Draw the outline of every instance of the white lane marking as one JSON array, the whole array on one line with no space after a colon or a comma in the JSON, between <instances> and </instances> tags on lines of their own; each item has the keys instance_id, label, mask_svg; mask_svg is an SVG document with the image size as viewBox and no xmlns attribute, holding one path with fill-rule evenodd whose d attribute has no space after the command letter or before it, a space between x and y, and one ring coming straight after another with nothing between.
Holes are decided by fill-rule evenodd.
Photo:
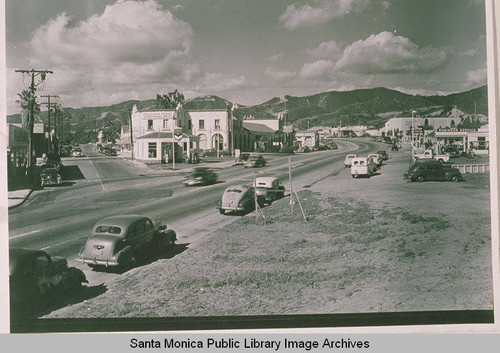
<instances>
[{"instance_id":1,"label":"white lane marking","mask_svg":"<svg viewBox=\"0 0 500 353\"><path fill-rule=\"evenodd\" d=\"M10 237L9 238L9 239L13 239L22 237L36 233L38 233L42 230L35 230L25 233Z\"/></svg>"},{"instance_id":2,"label":"white lane marking","mask_svg":"<svg viewBox=\"0 0 500 353\"><path fill-rule=\"evenodd\" d=\"M100 178L98 173L97 172L97 167L96 170L96 175L99 182L101 186L103 191L106 191L104 186ZM90 159L89 162L90 164L94 164L93 163Z\"/></svg>"},{"instance_id":3,"label":"white lane marking","mask_svg":"<svg viewBox=\"0 0 500 353\"><path fill-rule=\"evenodd\" d=\"M54 247L59 246L62 244L63 244L77 240L78 240L78 238L76 239L68 239L68 240L53 244L49 246L47 246L43 248L40 249L42 250L46 250Z\"/></svg>"}]
</instances>

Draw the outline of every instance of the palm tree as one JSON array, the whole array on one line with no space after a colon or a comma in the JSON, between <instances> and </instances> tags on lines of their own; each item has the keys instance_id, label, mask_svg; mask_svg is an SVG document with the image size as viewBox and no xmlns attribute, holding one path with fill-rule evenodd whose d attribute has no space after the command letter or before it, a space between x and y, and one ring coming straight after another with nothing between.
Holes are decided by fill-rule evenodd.
<instances>
[{"instance_id":1,"label":"palm tree","mask_svg":"<svg viewBox=\"0 0 500 353\"><path fill-rule=\"evenodd\" d=\"M40 105L36 99L36 95L32 97L31 91L27 89L18 94L20 99L16 100L16 104L20 105L23 127L28 128L27 119L30 113L31 106L33 103L33 112L34 116L39 114L40 114ZM33 116L33 122L34 118Z\"/></svg>"}]
</instances>

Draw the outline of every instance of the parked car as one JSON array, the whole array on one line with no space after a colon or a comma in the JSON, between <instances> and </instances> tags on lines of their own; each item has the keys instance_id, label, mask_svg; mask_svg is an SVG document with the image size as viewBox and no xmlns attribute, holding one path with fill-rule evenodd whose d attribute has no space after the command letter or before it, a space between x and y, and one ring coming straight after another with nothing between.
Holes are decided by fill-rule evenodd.
<instances>
[{"instance_id":1,"label":"parked car","mask_svg":"<svg viewBox=\"0 0 500 353\"><path fill-rule=\"evenodd\" d=\"M225 214L226 211L241 212L246 212L251 211L255 209L255 187L248 185L242 185L238 186L232 186L227 188L224 192L220 200L218 201L217 206L221 214ZM264 204L264 199L261 195L257 195L257 201L260 206Z\"/></svg>"},{"instance_id":2,"label":"parked car","mask_svg":"<svg viewBox=\"0 0 500 353\"><path fill-rule=\"evenodd\" d=\"M51 165L59 171L61 171L62 167L63 167L61 158L59 154L50 153L46 155L45 164Z\"/></svg>"},{"instance_id":3,"label":"parked car","mask_svg":"<svg viewBox=\"0 0 500 353\"><path fill-rule=\"evenodd\" d=\"M415 153L414 157L416 161L417 160L422 160L435 159L443 163L444 162L448 162L450 157L449 154L436 154L431 150L425 150L424 152L420 153Z\"/></svg>"},{"instance_id":4,"label":"parked car","mask_svg":"<svg viewBox=\"0 0 500 353\"><path fill-rule=\"evenodd\" d=\"M235 164L238 165L242 165L248 160L251 155L250 153L240 153L240 156L236 159Z\"/></svg>"},{"instance_id":5,"label":"parked car","mask_svg":"<svg viewBox=\"0 0 500 353\"><path fill-rule=\"evenodd\" d=\"M58 172L60 167L58 163L50 162L46 162L39 166L42 172L44 169L56 169Z\"/></svg>"},{"instance_id":6,"label":"parked car","mask_svg":"<svg viewBox=\"0 0 500 353\"><path fill-rule=\"evenodd\" d=\"M461 156L461 153L458 146L456 145L449 145L445 147L444 147L443 151L444 153L449 155L451 159L452 158L456 158Z\"/></svg>"},{"instance_id":7,"label":"parked car","mask_svg":"<svg viewBox=\"0 0 500 353\"><path fill-rule=\"evenodd\" d=\"M19 248L9 248L9 267L10 297L11 313L13 317L28 314L59 298L73 295L80 291L83 283L88 283L85 275L81 270L74 267L68 267L68 263L66 259L61 257L52 257L42 250L38 250Z\"/></svg>"},{"instance_id":8,"label":"parked car","mask_svg":"<svg viewBox=\"0 0 500 353\"><path fill-rule=\"evenodd\" d=\"M102 153L108 156L117 156L117 151L112 148L108 147L104 147L102 150Z\"/></svg>"},{"instance_id":9,"label":"parked car","mask_svg":"<svg viewBox=\"0 0 500 353\"><path fill-rule=\"evenodd\" d=\"M80 157L84 156L81 148L79 147L74 147L72 151L72 156L75 157Z\"/></svg>"},{"instance_id":10,"label":"parked car","mask_svg":"<svg viewBox=\"0 0 500 353\"><path fill-rule=\"evenodd\" d=\"M156 226L150 218L144 216L131 214L124 214L105 218L95 224L89 237L80 252L77 260L87 264L91 267L101 266L110 267L122 267L132 265L142 256L152 255L156 251L161 251L174 244L177 239L175 231L167 229L167 225L156 224Z\"/></svg>"},{"instance_id":11,"label":"parked car","mask_svg":"<svg viewBox=\"0 0 500 353\"><path fill-rule=\"evenodd\" d=\"M379 154L382 158L382 160L388 160L389 158L389 156L387 152L388 151L382 150L378 151L377 150L377 154Z\"/></svg>"},{"instance_id":12,"label":"parked car","mask_svg":"<svg viewBox=\"0 0 500 353\"><path fill-rule=\"evenodd\" d=\"M279 179L275 177L257 177L255 180L255 184L256 192L258 196L263 198L264 202L269 204L276 200L284 197L285 191L285 187L281 184Z\"/></svg>"},{"instance_id":13,"label":"parked car","mask_svg":"<svg viewBox=\"0 0 500 353\"><path fill-rule=\"evenodd\" d=\"M377 153L373 153L368 155L369 158L373 158L372 159L375 164L377 169L379 169L382 165L383 161L381 155L380 155Z\"/></svg>"},{"instance_id":14,"label":"parked car","mask_svg":"<svg viewBox=\"0 0 500 353\"><path fill-rule=\"evenodd\" d=\"M244 166L247 167L263 167L266 165L266 161L262 155L251 155L245 163Z\"/></svg>"},{"instance_id":15,"label":"parked car","mask_svg":"<svg viewBox=\"0 0 500 353\"><path fill-rule=\"evenodd\" d=\"M216 183L218 178L216 173L212 169L205 167L196 167L193 171L183 183L187 186L206 185L212 184Z\"/></svg>"},{"instance_id":16,"label":"parked car","mask_svg":"<svg viewBox=\"0 0 500 353\"><path fill-rule=\"evenodd\" d=\"M356 154L349 154L347 155L346 156L344 162L345 167L350 167L353 159L358 157L358 155Z\"/></svg>"},{"instance_id":17,"label":"parked car","mask_svg":"<svg viewBox=\"0 0 500 353\"><path fill-rule=\"evenodd\" d=\"M40 182L42 187L50 185L57 185L61 184L61 176L56 168L46 168L41 170L40 177Z\"/></svg>"},{"instance_id":18,"label":"parked car","mask_svg":"<svg viewBox=\"0 0 500 353\"><path fill-rule=\"evenodd\" d=\"M453 168L449 165L445 165L441 163L437 162L426 161L426 162L417 163L413 163L410 167L407 172L404 173L403 177L412 181L417 181L421 182L426 181L455 181L453 182L464 180L460 172L457 168Z\"/></svg>"},{"instance_id":19,"label":"parked car","mask_svg":"<svg viewBox=\"0 0 500 353\"><path fill-rule=\"evenodd\" d=\"M353 178L357 178L361 176L365 176L369 177L373 175L377 169L376 165L371 157L358 157L351 160L352 163L351 168L351 174Z\"/></svg>"}]
</instances>

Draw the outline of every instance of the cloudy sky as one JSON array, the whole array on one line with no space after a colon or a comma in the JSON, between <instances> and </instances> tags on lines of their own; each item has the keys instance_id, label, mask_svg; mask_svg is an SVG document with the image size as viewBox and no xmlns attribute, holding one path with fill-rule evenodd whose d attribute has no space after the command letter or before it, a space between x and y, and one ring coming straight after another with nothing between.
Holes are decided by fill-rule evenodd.
<instances>
[{"instance_id":1,"label":"cloudy sky","mask_svg":"<svg viewBox=\"0 0 500 353\"><path fill-rule=\"evenodd\" d=\"M63 106L75 107L107 105L131 99L152 99L159 93L166 93L177 88L188 98L209 94L214 94L240 104L259 104L273 97L287 94L300 96L332 90L348 90L383 86L413 94L444 94L471 89L486 84L486 49L484 0L183 0L6 0L7 94L8 115L20 112L15 102L18 93L27 86L27 78L14 69L48 69L54 72L38 90L37 95L58 95Z\"/></svg>"}]
</instances>

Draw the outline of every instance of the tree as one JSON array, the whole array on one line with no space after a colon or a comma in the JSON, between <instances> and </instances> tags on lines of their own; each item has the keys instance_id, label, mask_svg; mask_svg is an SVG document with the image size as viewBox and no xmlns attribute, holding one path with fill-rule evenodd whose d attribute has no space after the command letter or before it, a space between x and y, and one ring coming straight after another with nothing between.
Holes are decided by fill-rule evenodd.
<instances>
[{"instance_id":1,"label":"tree","mask_svg":"<svg viewBox=\"0 0 500 353\"><path fill-rule=\"evenodd\" d=\"M107 114L105 118L103 120L102 130L102 134L103 140L108 141L113 143L118 139L120 138L120 132L121 126L120 122L116 120L112 114Z\"/></svg>"},{"instance_id":2,"label":"tree","mask_svg":"<svg viewBox=\"0 0 500 353\"><path fill-rule=\"evenodd\" d=\"M33 109L34 115L40 115L40 105L36 99L36 95L32 97L31 90L24 90L17 95L21 98L15 101L20 107L22 111L21 112L23 127L28 128L27 124L28 120L27 118L30 113L31 104L33 104Z\"/></svg>"},{"instance_id":3,"label":"tree","mask_svg":"<svg viewBox=\"0 0 500 353\"><path fill-rule=\"evenodd\" d=\"M167 93L169 94L163 95L157 94L156 101L157 99L157 107L162 108L171 109L175 109L179 104L183 104L185 101L184 95L180 93L176 88L175 91L171 92Z\"/></svg>"}]
</instances>

